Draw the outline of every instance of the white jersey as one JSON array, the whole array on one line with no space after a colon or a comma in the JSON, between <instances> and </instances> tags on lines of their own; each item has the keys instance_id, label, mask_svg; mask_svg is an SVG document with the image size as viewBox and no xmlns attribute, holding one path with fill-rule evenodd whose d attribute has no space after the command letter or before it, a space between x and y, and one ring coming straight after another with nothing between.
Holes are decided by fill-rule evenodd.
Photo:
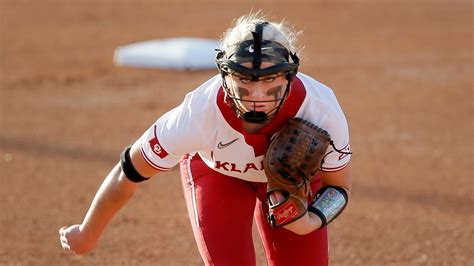
<instances>
[{"instance_id":1,"label":"white jersey","mask_svg":"<svg viewBox=\"0 0 474 266\"><path fill-rule=\"evenodd\" d=\"M330 88L306 75L298 73L292 85L287 98L276 117L256 134L252 134L245 131L240 120L227 102L222 86L220 74L215 76L187 95L182 103L159 118L141 137L141 153L150 166L159 170L168 170L177 164L183 155L197 153L209 167L220 173L245 180L259 182L267 182L263 169L263 157L268 147L270 137L289 119L297 117L307 120L328 131L337 149L350 152L348 125L344 115L333 92ZM350 162L350 155L338 153L330 145L323 163L321 171L337 171L345 167Z\"/></svg>"}]
</instances>

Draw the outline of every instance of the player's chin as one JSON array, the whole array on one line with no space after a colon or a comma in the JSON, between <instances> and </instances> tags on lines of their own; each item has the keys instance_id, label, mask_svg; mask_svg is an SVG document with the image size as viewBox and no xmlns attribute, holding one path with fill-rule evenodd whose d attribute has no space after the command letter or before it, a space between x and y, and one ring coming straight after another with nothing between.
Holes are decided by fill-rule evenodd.
<instances>
[{"instance_id":1,"label":"player's chin","mask_svg":"<svg viewBox=\"0 0 474 266\"><path fill-rule=\"evenodd\" d=\"M268 108L264 107L258 107L254 109L256 112L263 112L267 113L268 112Z\"/></svg>"}]
</instances>

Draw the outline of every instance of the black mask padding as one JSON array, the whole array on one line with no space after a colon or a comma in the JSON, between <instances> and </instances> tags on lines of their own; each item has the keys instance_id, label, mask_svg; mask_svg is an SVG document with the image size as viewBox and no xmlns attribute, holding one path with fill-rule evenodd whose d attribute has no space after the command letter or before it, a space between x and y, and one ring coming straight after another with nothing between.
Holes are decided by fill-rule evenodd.
<instances>
[{"instance_id":1,"label":"black mask padding","mask_svg":"<svg viewBox=\"0 0 474 266\"><path fill-rule=\"evenodd\" d=\"M292 77L296 74L299 63L298 57L294 54L289 52L284 46L277 42L266 40L262 40L264 26L268 24L268 22L263 22L256 25L256 30L252 33L253 39L244 41L225 51L219 51L216 58L217 65L222 74L230 74L235 72L251 77L254 82L260 77L281 72L289 73ZM273 66L262 69L260 68L262 62L269 62L274 64ZM252 62L252 67L248 68L241 65L247 63ZM292 57L293 63L289 63L289 58Z\"/></svg>"},{"instance_id":2,"label":"black mask padding","mask_svg":"<svg viewBox=\"0 0 474 266\"><path fill-rule=\"evenodd\" d=\"M263 29L264 25L268 25L268 22L264 22L262 23L258 23L256 26L256 32L252 32L253 40L253 46L254 54L252 64L253 65L252 69L255 70L259 70L262 62L262 49ZM250 50L250 45L249 47L249 52Z\"/></svg>"}]
</instances>

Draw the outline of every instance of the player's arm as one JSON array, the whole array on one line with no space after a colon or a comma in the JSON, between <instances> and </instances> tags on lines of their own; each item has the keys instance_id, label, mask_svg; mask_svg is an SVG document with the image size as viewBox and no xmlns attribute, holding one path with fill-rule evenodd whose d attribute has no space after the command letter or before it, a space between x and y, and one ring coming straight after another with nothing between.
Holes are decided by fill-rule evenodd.
<instances>
[{"instance_id":1,"label":"player's arm","mask_svg":"<svg viewBox=\"0 0 474 266\"><path fill-rule=\"evenodd\" d=\"M83 221L80 225L74 225L67 227L62 227L59 231L61 244L64 249L68 249L77 254L83 254L91 250L95 246L97 241L109 222L115 215L128 201L133 195L137 187L137 184L140 178L146 179L154 175L159 171L149 166L142 156L140 150L140 141L138 141L126 152L122 153L120 162L114 167L104 180L97 192Z\"/></svg>"},{"instance_id":2,"label":"player's arm","mask_svg":"<svg viewBox=\"0 0 474 266\"><path fill-rule=\"evenodd\" d=\"M352 180L351 163L349 162L347 166L346 166L342 169L338 171L332 172L324 172L324 171L320 173L321 179L321 183L322 183L321 187L334 186L340 187L344 189L346 191L348 198L350 195L352 184Z\"/></svg>"},{"instance_id":3,"label":"player's arm","mask_svg":"<svg viewBox=\"0 0 474 266\"><path fill-rule=\"evenodd\" d=\"M318 229L334 220L342 211L347 204L351 189L352 181L351 167L350 163L345 167L339 171L331 172L320 172L322 184L321 189L315 194L320 195L310 204L308 213L301 218L283 227L300 235L304 235ZM324 201L324 205L320 203Z\"/></svg>"}]
</instances>

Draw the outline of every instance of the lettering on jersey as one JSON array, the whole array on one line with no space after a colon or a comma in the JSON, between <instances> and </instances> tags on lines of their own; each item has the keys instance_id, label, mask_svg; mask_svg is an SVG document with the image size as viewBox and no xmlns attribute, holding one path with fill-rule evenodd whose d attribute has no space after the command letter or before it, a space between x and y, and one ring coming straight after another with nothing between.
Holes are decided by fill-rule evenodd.
<instances>
[{"instance_id":1,"label":"lettering on jersey","mask_svg":"<svg viewBox=\"0 0 474 266\"><path fill-rule=\"evenodd\" d=\"M156 155L162 159L166 157L168 154L168 152L163 148L159 142L155 132L155 135L153 139L149 140L149 144L151 149ZM156 129L156 124L155 126L155 131Z\"/></svg>"},{"instance_id":2,"label":"lettering on jersey","mask_svg":"<svg viewBox=\"0 0 474 266\"><path fill-rule=\"evenodd\" d=\"M344 152L349 152L351 151L349 143L342 149L340 150ZM341 153L338 159L339 161L343 159L344 158L350 154L345 153Z\"/></svg>"},{"instance_id":3,"label":"lettering on jersey","mask_svg":"<svg viewBox=\"0 0 474 266\"><path fill-rule=\"evenodd\" d=\"M230 171L229 170L227 167L229 164L229 162L223 162L216 160L215 163L215 168L218 169L222 169L226 171Z\"/></svg>"},{"instance_id":4,"label":"lettering on jersey","mask_svg":"<svg viewBox=\"0 0 474 266\"><path fill-rule=\"evenodd\" d=\"M234 162L225 162L217 160L215 160L215 168L218 169L231 172L246 173L251 170L255 171L259 171L263 170L263 163L264 162L260 163L260 168L256 165L253 163L247 163L246 162L245 167L238 167L238 165Z\"/></svg>"},{"instance_id":5,"label":"lettering on jersey","mask_svg":"<svg viewBox=\"0 0 474 266\"><path fill-rule=\"evenodd\" d=\"M236 164L235 163L231 163L231 171L242 173L242 171L236 168Z\"/></svg>"},{"instance_id":6,"label":"lettering on jersey","mask_svg":"<svg viewBox=\"0 0 474 266\"><path fill-rule=\"evenodd\" d=\"M244 172L246 172L251 169L258 170L256 165L252 163L247 163L245 168Z\"/></svg>"}]
</instances>

